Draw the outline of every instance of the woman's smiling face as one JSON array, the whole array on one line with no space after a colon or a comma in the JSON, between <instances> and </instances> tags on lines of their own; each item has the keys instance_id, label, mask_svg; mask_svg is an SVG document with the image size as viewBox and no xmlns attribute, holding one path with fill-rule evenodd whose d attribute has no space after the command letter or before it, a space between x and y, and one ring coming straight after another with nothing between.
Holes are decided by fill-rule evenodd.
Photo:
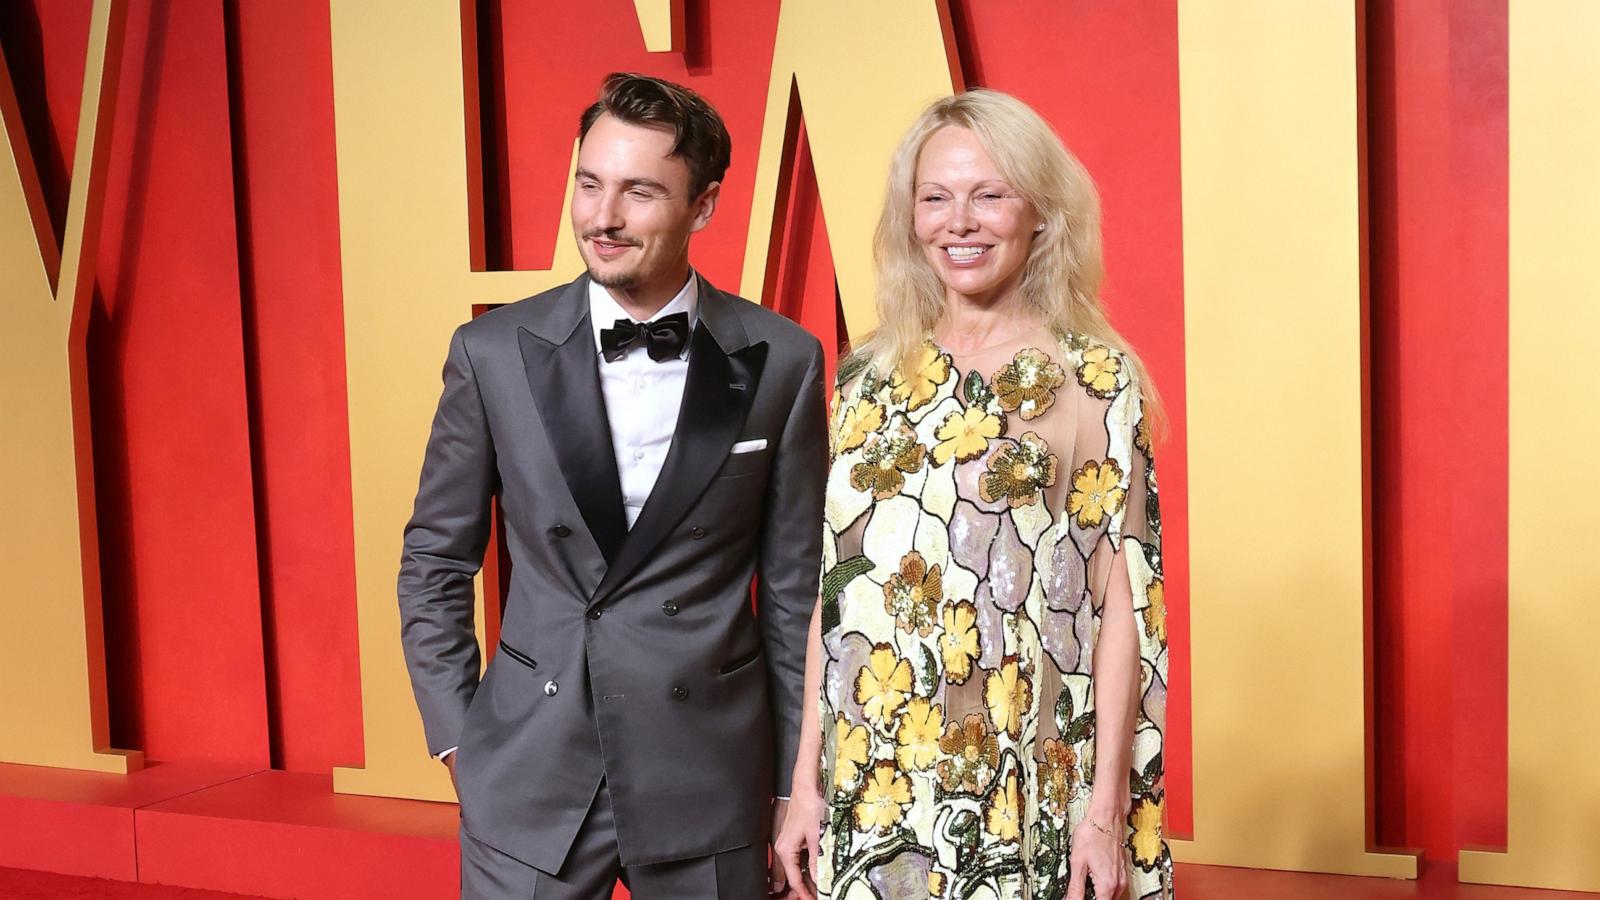
<instances>
[{"instance_id":1,"label":"woman's smiling face","mask_svg":"<svg viewBox=\"0 0 1600 900\"><path fill-rule=\"evenodd\" d=\"M929 262L945 287L947 301L959 296L986 306L1005 295L1019 283L1040 219L1028 202L1014 191L971 130L953 125L941 128L928 138L917 159L913 227Z\"/></svg>"}]
</instances>

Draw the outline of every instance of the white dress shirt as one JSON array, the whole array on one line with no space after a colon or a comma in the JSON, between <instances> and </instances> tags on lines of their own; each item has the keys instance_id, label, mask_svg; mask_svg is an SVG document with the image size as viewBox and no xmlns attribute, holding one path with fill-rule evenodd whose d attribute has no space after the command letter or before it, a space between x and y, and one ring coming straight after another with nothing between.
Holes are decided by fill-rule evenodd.
<instances>
[{"instance_id":1,"label":"white dress shirt","mask_svg":"<svg viewBox=\"0 0 1600 900\"><path fill-rule=\"evenodd\" d=\"M635 322L657 320L679 312L687 313L691 332L696 322L698 294L696 277L692 271L681 292L647 320L639 320L626 313L605 288L591 280L588 289L599 376L620 481L627 525L631 530L655 484L670 449L682 401L688 366L688 343L678 357L658 362L650 357L642 343L630 347L622 358L608 362L600 352L600 332L622 318Z\"/></svg>"}]
</instances>

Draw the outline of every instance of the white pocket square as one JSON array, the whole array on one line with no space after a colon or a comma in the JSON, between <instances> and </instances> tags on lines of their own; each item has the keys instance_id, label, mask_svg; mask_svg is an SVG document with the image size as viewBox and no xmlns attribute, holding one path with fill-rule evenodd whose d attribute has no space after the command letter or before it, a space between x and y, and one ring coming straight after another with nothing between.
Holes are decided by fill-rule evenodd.
<instances>
[{"instance_id":1,"label":"white pocket square","mask_svg":"<svg viewBox=\"0 0 1600 900\"><path fill-rule=\"evenodd\" d=\"M730 455L735 454L740 454L758 451L766 448L768 443L765 438L742 441L735 443L730 450Z\"/></svg>"}]
</instances>

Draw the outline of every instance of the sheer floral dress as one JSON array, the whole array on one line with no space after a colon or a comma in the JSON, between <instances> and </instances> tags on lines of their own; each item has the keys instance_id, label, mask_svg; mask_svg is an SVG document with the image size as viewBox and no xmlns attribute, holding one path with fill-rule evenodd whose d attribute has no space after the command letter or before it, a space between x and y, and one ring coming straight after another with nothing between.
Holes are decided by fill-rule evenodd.
<instances>
[{"instance_id":1,"label":"sheer floral dress","mask_svg":"<svg viewBox=\"0 0 1600 900\"><path fill-rule=\"evenodd\" d=\"M1071 834L1086 812L1094 771L1093 653L1110 578L1128 580L1140 646L1140 681L1126 838L1130 898L1171 897L1171 858L1161 832L1167 655L1156 483L1147 425L1131 367L1119 353L1078 336L1040 333L1033 342L956 357L929 342L909 378L878 372L857 357L843 362L832 415L822 588L822 782L828 802L819 863L819 889L836 900L899 900L928 897L1051 900L1067 893Z\"/></svg>"}]
</instances>

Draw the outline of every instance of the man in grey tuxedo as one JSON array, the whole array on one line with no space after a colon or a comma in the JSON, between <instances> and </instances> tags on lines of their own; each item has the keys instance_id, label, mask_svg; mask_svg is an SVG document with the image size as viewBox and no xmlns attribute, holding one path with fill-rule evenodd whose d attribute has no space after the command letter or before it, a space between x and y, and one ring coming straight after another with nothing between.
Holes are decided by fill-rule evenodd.
<instances>
[{"instance_id":1,"label":"man in grey tuxedo","mask_svg":"<svg viewBox=\"0 0 1600 900\"><path fill-rule=\"evenodd\" d=\"M473 898L609 898L619 876L639 900L678 898L750 900L768 893L768 841L781 819L799 733L806 634L816 597L826 457L820 343L790 320L714 288L688 265L688 240L713 217L731 143L716 110L687 88L651 78L620 74L606 78L597 103L583 114L571 223L589 272L572 283L490 312L459 328L452 337L398 580L403 644L430 751L450 766L462 807L462 894ZM490 502L499 497L512 565L499 646L481 681L473 621L473 581L490 538Z\"/></svg>"}]
</instances>

